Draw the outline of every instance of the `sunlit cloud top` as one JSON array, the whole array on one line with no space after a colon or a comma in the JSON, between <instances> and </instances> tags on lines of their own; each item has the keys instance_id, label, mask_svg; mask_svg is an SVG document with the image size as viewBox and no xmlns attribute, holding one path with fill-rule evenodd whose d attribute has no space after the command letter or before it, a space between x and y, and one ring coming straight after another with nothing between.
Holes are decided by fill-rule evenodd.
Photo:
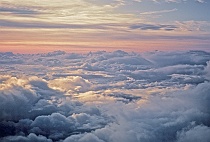
<instances>
[{"instance_id":1,"label":"sunlit cloud top","mask_svg":"<svg viewBox=\"0 0 210 142\"><path fill-rule=\"evenodd\" d=\"M20 0L2 0L0 3L0 50L3 51L24 52L42 52L56 50L75 51L110 50L117 49L137 51L141 51L157 49L164 50L173 50L177 48L179 50L201 48L207 51L210 44L208 40L210 36L210 18L205 14L210 12L209 8L210 4L208 1L202 0L134 0L130 1L126 0L102 0L98 1L94 0L72 0L74 1L66 0L35 0L37 1L29 0L24 1Z\"/></svg>"}]
</instances>

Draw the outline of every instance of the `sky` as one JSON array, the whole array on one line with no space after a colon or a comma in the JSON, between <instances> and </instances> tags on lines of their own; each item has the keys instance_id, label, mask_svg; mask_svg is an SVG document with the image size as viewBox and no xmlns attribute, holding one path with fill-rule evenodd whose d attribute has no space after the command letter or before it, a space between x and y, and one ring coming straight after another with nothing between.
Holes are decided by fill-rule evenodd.
<instances>
[{"instance_id":1,"label":"sky","mask_svg":"<svg viewBox=\"0 0 210 142\"><path fill-rule=\"evenodd\" d=\"M10 51L16 53L40 53L58 50L69 52L84 52L104 50L109 51L119 50L139 52L158 50L201 50L210 51L210 16L207 15L210 13L210 1L204 0L23 0L0 0L0 52L6 52Z\"/></svg>"}]
</instances>

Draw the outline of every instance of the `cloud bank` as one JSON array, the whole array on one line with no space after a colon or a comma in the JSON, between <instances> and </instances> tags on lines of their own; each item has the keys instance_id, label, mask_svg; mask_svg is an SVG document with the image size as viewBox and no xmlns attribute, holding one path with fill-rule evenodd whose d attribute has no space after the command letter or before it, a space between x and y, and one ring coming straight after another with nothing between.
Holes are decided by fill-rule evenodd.
<instances>
[{"instance_id":1,"label":"cloud bank","mask_svg":"<svg viewBox=\"0 0 210 142\"><path fill-rule=\"evenodd\" d=\"M210 112L208 108L210 108L210 74L209 70L210 64L210 53L202 51L168 52L157 51L138 54L130 52L119 51L109 52L101 51L84 54L68 53L61 51L57 51L44 54L26 54L0 53L0 137L0 141L5 142L82 142L114 142L118 141L125 142L161 142L165 141L172 142L184 142L188 141L195 142L208 142L210 138L209 134L210 130Z\"/></svg>"}]
</instances>

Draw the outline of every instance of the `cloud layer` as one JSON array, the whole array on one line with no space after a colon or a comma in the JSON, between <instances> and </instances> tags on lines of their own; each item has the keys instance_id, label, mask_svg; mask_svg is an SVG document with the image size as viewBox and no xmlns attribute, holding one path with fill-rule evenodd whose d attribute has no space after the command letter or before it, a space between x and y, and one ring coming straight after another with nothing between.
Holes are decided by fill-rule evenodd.
<instances>
[{"instance_id":1,"label":"cloud layer","mask_svg":"<svg viewBox=\"0 0 210 142\"><path fill-rule=\"evenodd\" d=\"M37 141L50 142L54 141L61 142L114 142L118 141L125 142L151 142L155 141L181 142L189 141L196 142L200 141L204 142L208 142L210 138L208 134L210 131L210 112L208 108L210 107L210 86L209 79L210 53L202 51L170 52L155 51L138 54L136 53L129 53L118 50L119 51L109 52L101 51L84 54L68 53L61 51L57 51L44 54L14 54L10 52L4 53L0 53L0 124L0 141L7 142L33 142Z\"/></svg>"}]
</instances>

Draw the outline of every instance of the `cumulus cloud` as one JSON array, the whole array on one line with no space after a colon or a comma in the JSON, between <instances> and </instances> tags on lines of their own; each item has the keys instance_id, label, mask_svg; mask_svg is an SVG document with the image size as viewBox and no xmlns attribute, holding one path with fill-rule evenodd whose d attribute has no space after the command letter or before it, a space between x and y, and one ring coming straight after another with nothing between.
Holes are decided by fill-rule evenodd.
<instances>
[{"instance_id":1,"label":"cumulus cloud","mask_svg":"<svg viewBox=\"0 0 210 142\"><path fill-rule=\"evenodd\" d=\"M209 71L210 53L201 51L164 52L158 51L142 53L129 53L120 50L113 52L107 52L103 51L84 54L65 53L61 51L57 51L44 54L25 55L9 53L0 53L0 59L9 62L0 62L1 69L0 84L0 141L10 142L15 141L21 141L26 142L30 141L85 142L111 142L118 141L125 142L129 141L134 142L173 141L177 142L192 141L209 141L208 134L210 130L210 113L209 108L210 96ZM14 63L14 59L22 62Z\"/></svg>"}]
</instances>

